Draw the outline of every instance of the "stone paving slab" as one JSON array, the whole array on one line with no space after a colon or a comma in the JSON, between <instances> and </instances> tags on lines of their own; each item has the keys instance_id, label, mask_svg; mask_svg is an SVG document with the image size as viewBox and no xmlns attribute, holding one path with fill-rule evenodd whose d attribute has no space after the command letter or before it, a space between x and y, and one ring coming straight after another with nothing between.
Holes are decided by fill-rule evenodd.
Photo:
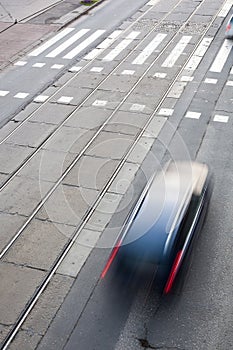
<instances>
[{"instance_id":1,"label":"stone paving slab","mask_svg":"<svg viewBox=\"0 0 233 350\"><path fill-rule=\"evenodd\" d=\"M68 115L72 113L72 112L75 108L74 106L57 104L48 103L44 105L39 109L39 110L35 112L30 120L31 122L35 121L39 123L54 124L59 124L65 120Z\"/></svg>"},{"instance_id":2,"label":"stone paving slab","mask_svg":"<svg viewBox=\"0 0 233 350\"><path fill-rule=\"evenodd\" d=\"M20 166L23 161L32 153L32 149L28 147L10 144L4 143L1 145L0 160L0 172L2 173L9 174L13 172L18 166Z\"/></svg>"},{"instance_id":3,"label":"stone paving slab","mask_svg":"<svg viewBox=\"0 0 233 350\"><path fill-rule=\"evenodd\" d=\"M16 265L21 265L30 267L37 269L49 270L53 264L60 252L63 248L74 230L74 227L57 224L56 225L50 222L47 222L35 219L31 222L20 236L20 240L16 241L14 245L11 249L5 256L3 260L4 261L12 263Z\"/></svg>"},{"instance_id":4,"label":"stone paving slab","mask_svg":"<svg viewBox=\"0 0 233 350\"><path fill-rule=\"evenodd\" d=\"M23 52L29 46L37 42L48 34L57 29L56 26L45 25L41 25L25 24L17 23L15 25L0 33L1 48L0 55L0 68L4 67L7 64L20 52Z\"/></svg>"},{"instance_id":5,"label":"stone paving slab","mask_svg":"<svg viewBox=\"0 0 233 350\"><path fill-rule=\"evenodd\" d=\"M82 107L77 111L73 113L73 114L65 124L65 126L75 127L80 128L85 128L90 129L99 128L108 118L111 114L111 111L106 109L98 109L93 106L88 106L90 107Z\"/></svg>"},{"instance_id":6,"label":"stone paving slab","mask_svg":"<svg viewBox=\"0 0 233 350\"><path fill-rule=\"evenodd\" d=\"M0 213L0 225L1 229L0 242L0 248L1 252L2 250L16 233L26 220L26 217L21 216L17 214L14 215L5 213Z\"/></svg>"}]
</instances>

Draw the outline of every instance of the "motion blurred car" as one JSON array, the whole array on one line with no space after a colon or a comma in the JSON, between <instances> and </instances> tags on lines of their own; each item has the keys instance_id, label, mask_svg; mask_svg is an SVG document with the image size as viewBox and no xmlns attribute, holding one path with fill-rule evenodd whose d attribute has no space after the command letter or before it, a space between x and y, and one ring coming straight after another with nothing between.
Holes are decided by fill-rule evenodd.
<instances>
[{"instance_id":1,"label":"motion blurred car","mask_svg":"<svg viewBox=\"0 0 233 350\"><path fill-rule=\"evenodd\" d=\"M226 29L225 36L227 39L233 39L233 14L228 22Z\"/></svg>"},{"instance_id":2,"label":"motion blurred car","mask_svg":"<svg viewBox=\"0 0 233 350\"><path fill-rule=\"evenodd\" d=\"M210 179L211 177L209 169L206 164L195 162L171 162L161 171L152 177L143 191L135 207L127 219L106 264L101 276L103 279L113 262L117 264L123 269L129 271L137 266L148 263L153 265L156 275L156 279L165 294L169 293L171 290L178 272L195 236L197 235L203 223L211 193Z\"/></svg>"}]
</instances>

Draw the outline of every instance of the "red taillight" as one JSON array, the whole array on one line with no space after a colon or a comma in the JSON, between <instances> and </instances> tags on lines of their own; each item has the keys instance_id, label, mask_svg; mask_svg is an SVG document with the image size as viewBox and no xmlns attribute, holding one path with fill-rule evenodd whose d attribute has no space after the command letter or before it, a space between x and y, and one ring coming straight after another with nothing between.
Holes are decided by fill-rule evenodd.
<instances>
[{"instance_id":1,"label":"red taillight","mask_svg":"<svg viewBox=\"0 0 233 350\"><path fill-rule=\"evenodd\" d=\"M103 279L104 278L112 263L119 249L122 242L123 241L119 240L116 245L113 249L107 262L104 269L101 274L101 279Z\"/></svg>"},{"instance_id":2,"label":"red taillight","mask_svg":"<svg viewBox=\"0 0 233 350\"><path fill-rule=\"evenodd\" d=\"M182 250L178 252L176 256L170 272L168 279L166 283L166 285L164 289L164 293L167 294L169 293L171 289L176 276L179 268L180 263L182 256Z\"/></svg>"},{"instance_id":3,"label":"red taillight","mask_svg":"<svg viewBox=\"0 0 233 350\"><path fill-rule=\"evenodd\" d=\"M229 31L231 29L231 25L229 23L226 28L226 31Z\"/></svg>"}]
</instances>

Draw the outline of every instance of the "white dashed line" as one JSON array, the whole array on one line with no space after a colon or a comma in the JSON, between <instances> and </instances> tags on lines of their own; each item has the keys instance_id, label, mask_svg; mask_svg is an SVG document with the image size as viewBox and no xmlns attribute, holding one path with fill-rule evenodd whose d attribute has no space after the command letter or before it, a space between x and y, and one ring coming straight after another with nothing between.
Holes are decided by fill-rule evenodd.
<instances>
[{"instance_id":1,"label":"white dashed line","mask_svg":"<svg viewBox=\"0 0 233 350\"><path fill-rule=\"evenodd\" d=\"M77 72L81 70L83 68L80 66L74 66L70 68L69 71L70 72Z\"/></svg>"},{"instance_id":2,"label":"white dashed line","mask_svg":"<svg viewBox=\"0 0 233 350\"><path fill-rule=\"evenodd\" d=\"M20 93L22 92L18 93L15 95L14 96L15 98L22 99L26 98L29 94L30 93Z\"/></svg>"},{"instance_id":3,"label":"white dashed line","mask_svg":"<svg viewBox=\"0 0 233 350\"><path fill-rule=\"evenodd\" d=\"M204 83L211 84L217 84L218 80L217 79L207 78L204 80Z\"/></svg>"},{"instance_id":4,"label":"white dashed line","mask_svg":"<svg viewBox=\"0 0 233 350\"><path fill-rule=\"evenodd\" d=\"M174 111L174 109L165 108L161 108L159 112L158 111L158 115L168 116L172 116L172 115Z\"/></svg>"},{"instance_id":5,"label":"white dashed line","mask_svg":"<svg viewBox=\"0 0 233 350\"><path fill-rule=\"evenodd\" d=\"M133 104L130 108L131 111L141 111L142 113L143 109L144 111L145 105L137 104Z\"/></svg>"},{"instance_id":6,"label":"white dashed line","mask_svg":"<svg viewBox=\"0 0 233 350\"><path fill-rule=\"evenodd\" d=\"M90 69L91 72L95 72L98 73L102 71L103 69L103 67L94 67Z\"/></svg>"},{"instance_id":7,"label":"white dashed line","mask_svg":"<svg viewBox=\"0 0 233 350\"><path fill-rule=\"evenodd\" d=\"M47 64L39 62L34 64L33 63L32 67L37 68L41 68L45 66Z\"/></svg>"},{"instance_id":8,"label":"white dashed line","mask_svg":"<svg viewBox=\"0 0 233 350\"><path fill-rule=\"evenodd\" d=\"M214 61L210 69L211 73L212 72L220 73L222 70L227 60L232 48L233 44L230 40L225 39Z\"/></svg>"},{"instance_id":9,"label":"white dashed line","mask_svg":"<svg viewBox=\"0 0 233 350\"><path fill-rule=\"evenodd\" d=\"M180 80L180 81L184 82L188 82L192 81L194 77L192 76L182 76Z\"/></svg>"},{"instance_id":10,"label":"white dashed line","mask_svg":"<svg viewBox=\"0 0 233 350\"><path fill-rule=\"evenodd\" d=\"M154 74L154 78L155 77L163 79L167 76L167 73L163 73L157 72Z\"/></svg>"},{"instance_id":11,"label":"white dashed line","mask_svg":"<svg viewBox=\"0 0 233 350\"><path fill-rule=\"evenodd\" d=\"M8 93L9 95L9 91L1 90L0 91L0 96L3 97L7 95Z\"/></svg>"},{"instance_id":12,"label":"white dashed line","mask_svg":"<svg viewBox=\"0 0 233 350\"><path fill-rule=\"evenodd\" d=\"M49 97L50 96L42 95L38 95L35 99L34 97L34 102L41 103L45 102Z\"/></svg>"},{"instance_id":13,"label":"white dashed line","mask_svg":"<svg viewBox=\"0 0 233 350\"><path fill-rule=\"evenodd\" d=\"M185 116L185 118L195 119L199 119L201 115L201 113L197 112L188 111Z\"/></svg>"},{"instance_id":14,"label":"white dashed line","mask_svg":"<svg viewBox=\"0 0 233 350\"><path fill-rule=\"evenodd\" d=\"M107 101L103 100L95 100L92 105L95 106L102 107L106 105L107 103Z\"/></svg>"},{"instance_id":15,"label":"white dashed line","mask_svg":"<svg viewBox=\"0 0 233 350\"><path fill-rule=\"evenodd\" d=\"M176 62L180 56L183 52L185 48L190 41L192 37L193 36L183 36L175 47L167 58L162 65L162 67L166 67L169 68L173 67Z\"/></svg>"},{"instance_id":16,"label":"white dashed line","mask_svg":"<svg viewBox=\"0 0 233 350\"><path fill-rule=\"evenodd\" d=\"M145 48L136 58L132 63L132 64L136 64L140 65L144 63L146 60L154 51L165 38L168 35L166 34L162 34L160 33L156 35L156 36Z\"/></svg>"},{"instance_id":17,"label":"white dashed line","mask_svg":"<svg viewBox=\"0 0 233 350\"><path fill-rule=\"evenodd\" d=\"M59 64L55 64L51 66L51 69L57 69L58 70L64 67L64 65Z\"/></svg>"},{"instance_id":18,"label":"white dashed line","mask_svg":"<svg viewBox=\"0 0 233 350\"><path fill-rule=\"evenodd\" d=\"M133 70L124 70L120 73L123 75L132 75L136 72Z\"/></svg>"},{"instance_id":19,"label":"white dashed line","mask_svg":"<svg viewBox=\"0 0 233 350\"><path fill-rule=\"evenodd\" d=\"M65 96L61 96L57 101L57 103L61 103L68 104L73 100L73 97Z\"/></svg>"},{"instance_id":20,"label":"white dashed line","mask_svg":"<svg viewBox=\"0 0 233 350\"><path fill-rule=\"evenodd\" d=\"M229 119L229 116L223 115L215 115L213 119L213 121L224 123L227 123Z\"/></svg>"},{"instance_id":21,"label":"white dashed line","mask_svg":"<svg viewBox=\"0 0 233 350\"><path fill-rule=\"evenodd\" d=\"M233 68L232 66L230 73L231 74L233 74Z\"/></svg>"},{"instance_id":22,"label":"white dashed line","mask_svg":"<svg viewBox=\"0 0 233 350\"><path fill-rule=\"evenodd\" d=\"M68 34L76 28L67 28L49 40L44 44L40 46L36 49L29 53L29 56L37 56L43 52L51 46L57 42Z\"/></svg>"},{"instance_id":23,"label":"white dashed line","mask_svg":"<svg viewBox=\"0 0 233 350\"><path fill-rule=\"evenodd\" d=\"M133 40L135 40L140 33L141 32L136 31L132 31L128 36L117 45L114 49L110 51L110 53L106 55L103 59L105 61L111 61L115 59L122 51L128 47Z\"/></svg>"},{"instance_id":24,"label":"white dashed line","mask_svg":"<svg viewBox=\"0 0 233 350\"><path fill-rule=\"evenodd\" d=\"M19 61L13 64L16 66L25 66L27 63L27 61Z\"/></svg>"},{"instance_id":25,"label":"white dashed line","mask_svg":"<svg viewBox=\"0 0 233 350\"><path fill-rule=\"evenodd\" d=\"M232 6L233 5L232 0L227 0L223 7L222 8L218 15L218 17L226 17Z\"/></svg>"},{"instance_id":26,"label":"white dashed line","mask_svg":"<svg viewBox=\"0 0 233 350\"><path fill-rule=\"evenodd\" d=\"M233 86L233 81L227 81L226 85L229 86Z\"/></svg>"}]
</instances>

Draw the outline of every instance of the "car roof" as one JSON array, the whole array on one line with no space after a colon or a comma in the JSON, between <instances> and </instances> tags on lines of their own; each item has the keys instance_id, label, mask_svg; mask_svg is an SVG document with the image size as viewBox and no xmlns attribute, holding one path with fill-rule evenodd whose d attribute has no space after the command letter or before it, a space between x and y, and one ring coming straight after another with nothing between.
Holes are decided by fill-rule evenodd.
<instances>
[{"instance_id":1,"label":"car roof","mask_svg":"<svg viewBox=\"0 0 233 350\"><path fill-rule=\"evenodd\" d=\"M185 211L193 193L199 195L201 192L208 174L208 167L204 164L193 162L170 162L166 167L166 169L161 171L153 177L146 187L125 227L123 235L125 244L130 243L150 232L157 232L157 235L160 242L166 239L169 233L173 232Z\"/></svg>"}]
</instances>

